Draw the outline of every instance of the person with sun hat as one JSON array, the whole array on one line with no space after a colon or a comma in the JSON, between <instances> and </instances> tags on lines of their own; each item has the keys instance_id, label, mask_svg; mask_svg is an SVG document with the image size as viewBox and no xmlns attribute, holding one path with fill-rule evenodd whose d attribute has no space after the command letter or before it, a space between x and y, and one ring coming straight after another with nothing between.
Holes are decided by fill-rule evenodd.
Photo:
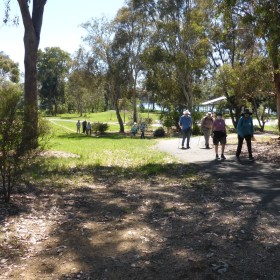
<instances>
[{"instance_id":1,"label":"person with sun hat","mask_svg":"<svg viewBox=\"0 0 280 280\"><path fill-rule=\"evenodd\" d=\"M252 114L249 109L244 109L238 122L237 127L238 140L238 144L236 152L236 159L239 160L239 156L240 156L244 139L245 139L249 156L249 161L254 161L254 158L252 154L252 146L251 141L253 137L254 133Z\"/></svg>"},{"instance_id":2,"label":"person with sun hat","mask_svg":"<svg viewBox=\"0 0 280 280\"><path fill-rule=\"evenodd\" d=\"M181 129L182 133L182 149L189 149L190 147L190 141L192 124L192 120L191 115L189 110L184 110L182 115L179 120L179 125ZM184 144L186 139L187 139L187 147L185 148Z\"/></svg>"}]
</instances>

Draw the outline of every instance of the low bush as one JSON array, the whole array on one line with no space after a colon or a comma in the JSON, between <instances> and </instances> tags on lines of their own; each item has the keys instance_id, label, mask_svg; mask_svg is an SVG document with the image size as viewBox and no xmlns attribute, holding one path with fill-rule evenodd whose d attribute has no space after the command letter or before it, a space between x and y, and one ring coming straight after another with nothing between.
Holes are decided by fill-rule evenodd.
<instances>
[{"instance_id":1,"label":"low bush","mask_svg":"<svg viewBox=\"0 0 280 280\"><path fill-rule=\"evenodd\" d=\"M160 127L156 129L153 134L155 138L156 137L164 137L165 136L165 132L163 128L164 127Z\"/></svg>"},{"instance_id":2,"label":"low bush","mask_svg":"<svg viewBox=\"0 0 280 280\"><path fill-rule=\"evenodd\" d=\"M101 134L108 130L109 127L107 123L102 123L96 122L98 123L93 123L92 126L92 131L94 131L97 135L97 133L101 133Z\"/></svg>"},{"instance_id":3,"label":"low bush","mask_svg":"<svg viewBox=\"0 0 280 280\"><path fill-rule=\"evenodd\" d=\"M0 88L0 156L0 166L2 183L1 186L1 193L4 197L5 201L9 201L11 196L12 190L18 181L21 169L21 162L25 162L21 159L22 129L23 126L21 117L17 114L17 110L21 95L21 91L19 87L11 84L8 84Z\"/></svg>"}]
</instances>

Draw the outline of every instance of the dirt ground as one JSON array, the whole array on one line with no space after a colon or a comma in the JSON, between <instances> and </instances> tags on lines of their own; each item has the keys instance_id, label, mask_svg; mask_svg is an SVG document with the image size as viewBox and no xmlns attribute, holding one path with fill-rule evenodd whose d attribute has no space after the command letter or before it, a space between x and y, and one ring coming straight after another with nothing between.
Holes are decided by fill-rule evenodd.
<instances>
[{"instance_id":1,"label":"dirt ground","mask_svg":"<svg viewBox=\"0 0 280 280\"><path fill-rule=\"evenodd\" d=\"M100 167L93 170L71 170L80 180L74 182L70 179L58 187L56 182L45 182L44 186L32 185L18 188L19 194L12 196L12 204L6 205L0 200L0 279L26 280L53 279L63 280L84 279L120 279L124 280L141 279L226 279L279 280L280 238L279 215L258 206L258 200L225 185L221 180L215 181L206 174L195 174L188 164L166 165L166 172L146 177L141 175L137 170L127 171L127 176L111 168ZM254 155L256 160L276 163L280 164L280 147L279 140L268 143L254 143Z\"/></svg>"}]
</instances>

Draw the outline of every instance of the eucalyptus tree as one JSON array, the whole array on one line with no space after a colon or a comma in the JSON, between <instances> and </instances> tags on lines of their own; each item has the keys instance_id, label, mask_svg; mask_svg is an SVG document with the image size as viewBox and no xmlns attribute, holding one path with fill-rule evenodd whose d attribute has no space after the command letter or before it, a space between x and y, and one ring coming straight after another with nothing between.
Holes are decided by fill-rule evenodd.
<instances>
[{"instance_id":1,"label":"eucalyptus tree","mask_svg":"<svg viewBox=\"0 0 280 280\"><path fill-rule=\"evenodd\" d=\"M280 24L279 26L280 19L280 5L278 0L264 1L266 0L248 0L244 1L238 0L231 1L221 0L216 2L220 8L220 14L227 16L231 19L225 22L225 27L231 26L230 30L227 30L227 34L239 34L242 32L244 38L253 37L252 43L257 43L261 46L265 47L265 51L262 51L261 55L266 55L266 51L271 61L273 68L273 78L276 94L276 100L278 116L278 128L280 129L280 62ZM255 54L255 52L248 42L248 39L243 46L243 49ZM236 51L236 44L233 50ZM244 62L241 58L241 63L244 64ZM218 22L221 22L220 18Z\"/></svg>"},{"instance_id":2,"label":"eucalyptus tree","mask_svg":"<svg viewBox=\"0 0 280 280\"><path fill-rule=\"evenodd\" d=\"M2 52L0 52L0 82L8 80L12 82L17 83L19 82L19 67L18 63L15 63L11 58L10 60L9 56Z\"/></svg>"},{"instance_id":3,"label":"eucalyptus tree","mask_svg":"<svg viewBox=\"0 0 280 280\"><path fill-rule=\"evenodd\" d=\"M272 89L272 68L267 58L260 56L247 59L246 64L238 64L233 67L229 64L224 64L218 68L214 76L215 84L214 91L220 95L227 94L227 100L226 107L231 108L232 104L235 103L237 108L248 107L248 106L254 109L255 116L256 116L261 130L264 130L265 120L265 111L269 107L265 107L270 103L272 97L271 93ZM236 121L232 123L236 126Z\"/></svg>"},{"instance_id":4,"label":"eucalyptus tree","mask_svg":"<svg viewBox=\"0 0 280 280\"><path fill-rule=\"evenodd\" d=\"M38 60L37 64L39 93L40 99L40 105L45 108L48 108L49 113L56 115L58 110L58 104L65 104L65 87L66 79L68 75L71 63L71 59L69 54L58 47L45 48L45 51L39 50L38 53Z\"/></svg>"},{"instance_id":5,"label":"eucalyptus tree","mask_svg":"<svg viewBox=\"0 0 280 280\"><path fill-rule=\"evenodd\" d=\"M262 0L248 0L242 2L246 2L239 4L240 10L240 14L246 22L250 22L253 23L255 34L264 41L267 50L273 67L273 78L276 95L276 104L278 119L278 129L280 132L280 4L279 0L272 0L268 1Z\"/></svg>"},{"instance_id":6,"label":"eucalyptus tree","mask_svg":"<svg viewBox=\"0 0 280 280\"><path fill-rule=\"evenodd\" d=\"M99 73L96 69L96 63L93 57L84 49L80 48L76 53L73 59L72 64L71 71L67 85L67 102L70 108L75 108L79 113L81 117L84 113L89 111L93 112L98 111L103 111L105 106L103 85L103 80Z\"/></svg>"},{"instance_id":7,"label":"eucalyptus tree","mask_svg":"<svg viewBox=\"0 0 280 280\"><path fill-rule=\"evenodd\" d=\"M88 57L92 59L95 72L100 78L102 82L101 84L106 92L106 97L111 103L116 111L117 118L120 126L120 132L124 133L124 126L119 107L119 100L125 96L126 91L125 80L123 77L127 77L127 56L123 55L120 56L114 49L114 41L115 31L113 23L104 17L100 19L93 19L83 24L82 27L87 31L87 35L83 39L88 48L87 53Z\"/></svg>"},{"instance_id":8,"label":"eucalyptus tree","mask_svg":"<svg viewBox=\"0 0 280 280\"><path fill-rule=\"evenodd\" d=\"M211 66L210 70L215 74L216 82L215 93L221 95L225 95L227 99L227 106L229 109L233 125L236 127L242 108L246 103L245 98L246 94L244 85L247 83L243 74L246 68L251 61L261 53L262 47L253 33L251 24L245 24L238 15L238 10L234 5L228 4L228 1L213 1L212 20L211 19L212 28L210 28L208 37L211 44L212 50L210 54L211 60Z\"/></svg>"},{"instance_id":9,"label":"eucalyptus tree","mask_svg":"<svg viewBox=\"0 0 280 280\"><path fill-rule=\"evenodd\" d=\"M193 110L194 90L200 79L207 62L207 55L209 48L206 32L208 24L208 19L206 11L208 4L204 1L179 0L175 1L157 0L159 1L144 1L149 3L146 16L153 24L153 35L151 39L150 49L146 52L151 54L148 57L149 65L153 64L151 58L155 58L154 65L150 70L154 78L153 81L158 83L161 93L165 91L165 99L171 101L176 106L183 106Z\"/></svg>"},{"instance_id":10,"label":"eucalyptus tree","mask_svg":"<svg viewBox=\"0 0 280 280\"><path fill-rule=\"evenodd\" d=\"M73 111L74 110L78 112L81 118L85 112L88 111L88 103L90 94L88 90L84 85L84 72L81 70L76 70L72 71L68 78L68 81L66 85L66 103L69 111Z\"/></svg>"},{"instance_id":11,"label":"eucalyptus tree","mask_svg":"<svg viewBox=\"0 0 280 280\"><path fill-rule=\"evenodd\" d=\"M25 70L24 85L24 110L23 137L23 149L32 149L38 147L38 135L39 131L38 126L38 105L37 82L37 70L36 66L37 62L37 56L40 39L41 29L43 21L44 8L47 0L17 0L20 10L24 27L24 46L25 50L24 63ZM5 17L4 22L8 22L10 13L10 5L11 1L6 1ZM30 10L30 4L32 1L32 13Z\"/></svg>"},{"instance_id":12,"label":"eucalyptus tree","mask_svg":"<svg viewBox=\"0 0 280 280\"><path fill-rule=\"evenodd\" d=\"M137 88L139 88L141 84L141 79L144 79L143 64L141 60L141 56L146 45L149 39L149 26L150 24L147 20L142 8L135 4L135 1L129 0L131 1L127 1L127 5L119 10L114 20L115 34L113 45L115 54L119 54L127 57L127 76L128 92L130 92L133 106L133 121L137 123Z\"/></svg>"}]
</instances>

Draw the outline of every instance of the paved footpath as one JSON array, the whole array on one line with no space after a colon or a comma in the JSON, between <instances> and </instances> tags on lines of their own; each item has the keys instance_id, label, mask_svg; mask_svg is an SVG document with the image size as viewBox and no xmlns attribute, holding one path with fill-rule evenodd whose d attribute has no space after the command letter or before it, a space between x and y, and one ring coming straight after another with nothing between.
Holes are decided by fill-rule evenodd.
<instances>
[{"instance_id":1,"label":"paved footpath","mask_svg":"<svg viewBox=\"0 0 280 280\"><path fill-rule=\"evenodd\" d=\"M234 155L227 155L227 152L225 151L226 160L216 160L215 157L214 147L205 150L204 139L201 135L200 137L191 137L190 149L183 150L179 148L181 146L178 138L176 139L164 140L160 140L156 146L159 150L170 154L184 162L191 164L197 168L197 170L202 170L217 178L221 178L225 184L231 187L238 188L238 191L243 192L255 198L261 207L267 209L280 217L280 166L256 161L254 162L249 162L247 155L247 150L246 143L243 144L243 159L241 154L241 162L236 162Z\"/></svg>"}]
</instances>

